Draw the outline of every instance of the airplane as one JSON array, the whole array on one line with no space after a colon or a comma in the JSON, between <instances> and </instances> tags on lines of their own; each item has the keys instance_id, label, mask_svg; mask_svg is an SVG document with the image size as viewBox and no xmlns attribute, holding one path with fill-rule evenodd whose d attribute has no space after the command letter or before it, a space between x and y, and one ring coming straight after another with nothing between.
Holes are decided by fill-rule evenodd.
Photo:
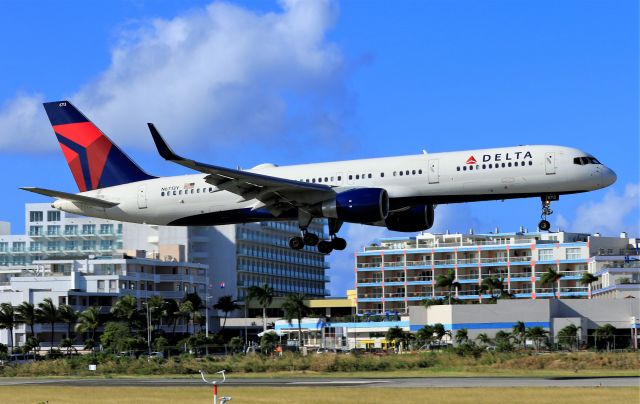
<instances>
[{"instance_id":1,"label":"airplane","mask_svg":"<svg viewBox=\"0 0 640 404\"><path fill-rule=\"evenodd\" d=\"M550 229L551 202L564 195L586 192L606 187L616 182L616 174L590 154L575 148L549 145L533 145L438 153L284 166L264 163L247 170L226 168L181 157L172 150L152 123L147 124L161 158L198 172L194 174L158 178L145 172L69 101L56 101L43 104L61 148L80 192L72 193L26 186L20 189L56 198L51 207L70 213L120 221L171 226L204 226L267 221L293 220L298 222L301 234L288 240L292 249L316 246L318 252L325 254L346 248L348 242L336 235L344 222L386 227L389 231L418 232L433 227L436 205L455 203L535 197L541 198L541 220L538 228L543 231ZM330 239L324 241L306 229L314 218L327 219Z\"/></svg>"}]
</instances>

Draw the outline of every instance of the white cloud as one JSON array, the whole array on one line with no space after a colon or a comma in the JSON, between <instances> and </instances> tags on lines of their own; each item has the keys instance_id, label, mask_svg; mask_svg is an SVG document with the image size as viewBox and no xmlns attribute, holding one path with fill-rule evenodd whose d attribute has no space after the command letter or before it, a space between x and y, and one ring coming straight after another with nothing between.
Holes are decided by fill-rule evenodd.
<instances>
[{"instance_id":1,"label":"white cloud","mask_svg":"<svg viewBox=\"0 0 640 404\"><path fill-rule=\"evenodd\" d=\"M638 223L638 218L640 206L640 183L631 183L626 185L624 192L621 194L612 189L609 190L600 201L590 201L580 205L576 210L576 216L572 223L566 227L573 231L593 233L598 231L604 235L616 235L622 231L626 231L633 235L640 233L640 223Z\"/></svg>"},{"instance_id":2,"label":"white cloud","mask_svg":"<svg viewBox=\"0 0 640 404\"><path fill-rule=\"evenodd\" d=\"M308 142L336 139L341 133L347 98L343 58L338 48L325 38L336 17L336 7L329 1L307 1L283 0L281 12L257 13L235 5L217 2L171 19L156 19L119 34L117 43L111 52L111 64L93 81L82 85L68 98L120 144L149 147L150 143L144 123L153 121L170 140L180 140L181 148L218 148L249 141L265 145L286 142L294 147L302 147ZM0 109L0 149L31 150L34 142L44 148L56 146L54 140L43 142L44 136L51 136L42 106L43 95L20 95ZM314 133L316 139L300 140L299 133Z\"/></svg>"}]
</instances>

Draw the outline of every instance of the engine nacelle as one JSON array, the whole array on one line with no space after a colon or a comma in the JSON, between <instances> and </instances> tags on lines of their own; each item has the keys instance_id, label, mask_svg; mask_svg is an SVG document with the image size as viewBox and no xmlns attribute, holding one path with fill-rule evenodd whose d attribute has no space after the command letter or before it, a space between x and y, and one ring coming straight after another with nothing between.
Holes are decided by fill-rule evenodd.
<instances>
[{"instance_id":1,"label":"engine nacelle","mask_svg":"<svg viewBox=\"0 0 640 404\"><path fill-rule=\"evenodd\" d=\"M414 232L426 230L432 227L434 220L434 205L420 205L418 206L414 206L406 210L398 212L393 212L388 215L385 221L386 227L390 230L404 232Z\"/></svg>"},{"instance_id":2,"label":"engine nacelle","mask_svg":"<svg viewBox=\"0 0 640 404\"><path fill-rule=\"evenodd\" d=\"M335 218L348 222L355 223L368 223L380 221L384 221L387 217L389 212L389 199L386 190L379 188L357 188L344 191L337 194L335 199L323 202L321 208L324 217Z\"/></svg>"}]
</instances>

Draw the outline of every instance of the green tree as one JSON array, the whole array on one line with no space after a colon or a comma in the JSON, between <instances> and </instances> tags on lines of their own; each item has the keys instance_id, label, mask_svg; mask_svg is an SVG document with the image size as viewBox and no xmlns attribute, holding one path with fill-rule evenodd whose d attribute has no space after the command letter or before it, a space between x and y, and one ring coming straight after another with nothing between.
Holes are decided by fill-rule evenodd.
<instances>
[{"instance_id":1,"label":"green tree","mask_svg":"<svg viewBox=\"0 0 640 404\"><path fill-rule=\"evenodd\" d=\"M195 326L197 322L202 317L199 317L200 312L204 307L203 301L197 293L187 293L182 300L182 302L189 302L191 309L189 316L191 320L192 326L192 334L195 334Z\"/></svg>"},{"instance_id":2,"label":"green tree","mask_svg":"<svg viewBox=\"0 0 640 404\"><path fill-rule=\"evenodd\" d=\"M261 338L260 343L260 347L263 354L272 354L278 344L279 340L278 335L273 332L264 332Z\"/></svg>"},{"instance_id":3,"label":"green tree","mask_svg":"<svg viewBox=\"0 0 640 404\"><path fill-rule=\"evenodd\" d=\"M431 343L434 339L434 330L433 326L427 325L426 325L417 331L416 335L416 339L420 347L421 346L426 345Z\"/></svg>"},{"instance_id":4,"label":"green tree","mask_svg":"<svg viewBox=\"0 0 640 404\"><path fill-rule=\"evenodd\" d=\"M552 287L553 297L556 298L556 285L558 281L562 278L562 275L558 273L558 272L551 268L548 268L546 272L541 276L541 284L545 285L546 284L551 284Z\"/></svg>"},{"instance_id":5,"label":"green tree","mask_svg":"<svg viewBox=\"0 0 640 404\"><path fill-rule=\"evenodd\" d=\"M387 342L393 345L395 352L398 352L401 341L405 339L405 331L401 327L395 326L397 327L392 327L387 330L385 338Z\"/></svg>"},{"instance_id":6,"label":"green tree","mask_svg":"<svg viewBox=\"0 0 640 404\"><path fill-rule=\"evenodd\" d=\"M149 312L149 320L152 332L156 330L159 326L161 322L163 315L164 307L166 302L161 296L155 295L150 297L147 301Z\"/></svg>"},{"instance_id":7,"label":"green tree","mask_svg":"<svg viewBox=\"0 0 640 404\"><path fill-rule=\"evenodd\" d=\"M118 353L131 350L136 344L136 340L130 333L128 325L122 322L107 322L104 328L104 330L100 338L101 343L105 348L113 353Z\"/></svg>"},{"instance_id":8,"label":"green tree","mask_svg":"<svg viewBox=\"0 0 640 404\"><path fill-rule=\"evenodd\" d=\"M436 323L433 327L434 332L437 340L441 342L442 342L443 339L445 335L448 335L448 331L446 331L444 325L440 323Z\"/></svg>"},{"instance_id":9,"label":"green tree","mask_svg":"<svg viewBox=\"0 0 640 404\"><path fill-rule=\"evenodd\" d=\"M226 324L226 320L229 313L241 308L233 298L231 295L227 295L219 297L217 303L213 305L214 309L224 312L224 318L222 326L220 333L224 330Z\"/></svg>"},{"instance_id":10,"label":"green tree","mask_svg":"<svg viewBox=\"0 0 640 404\"><path fill-rule=\"evenodd\" d=\"M449 304L451 304L452 295L454 289L460 289L460 283L456 281L455 271L449 270L446 275L442 274L438 275L436 279L436 286L440 288L444 288L448 289L448 294Z\"/></svg>"},{"instance_id":11,"label":"green tree","mask_svg":"<svg viewBox=\"0 0 640 404\"><path fill-rule=\"evenodd\" d=\"M492 339L485 333L481 333L477 335L476 339L479 341L483 344L487 346L491 345L492 341Z\"/></svg>"},{"instance_id":12,"label":"green tree","mask_svg":"<svg viewBox=\"0 0 640 404\"><path fill-rule=\"evenodd\" d=\"M39 322L44 323L48 323L50 326L50 351L54 346L54 340L55 324L60 320L58 308L54 304L51 298L45 298L42 302L38 303L38 307L36 310L36 316Z\"/></svg>"},{"instance_id":13,"label":"green tree","mask_svg":"<svg viewBox=\"0 0 640 404\"><path fill-rule=\"evenodd\" d=\"M301 321L310 311L309 307L305 303L305 295L299 293L295 294L287 295L287 296L282 306L283 311L284 309L285 318L291 326L293 320L297 319L298 323L298 327L299 347L302 347L304 344L302 336L302 330Z\"/></svg>"},{"instance_id":14,"label":"green tree","mask_svg":"<svg viewBox=\"0 0 640 404\"><path fill-rule=\"evenodd\" d=\"M455 336L455 340L457 344L461 344L466 342L469 340L468 335L468 331L465 327L461 329L457 330Z\"/></svg>"},{"instance_id":15,"label":"green tree","mask_svg":"<svg viewBox=\"0 0 640 404\"><path fill-rule=\"evenodd\" d=\"M274 294L274 290L266 282L262 287L258 286L252 286L248 289L247 298L247 305L250 300L257 300L261 307L263 312L263 331L266 331L267 327L266 321L267 315L266 313L267 309L271 304L273 300Z\"/></svg>"},{"instance_id":16,"label":"green tree","mask_svg":"<svg viewBox=\"0 0 640 404\"><path fill-rule=\"evenodd\" d=\"M78 314L71 306L67 305L60 305L58 308L59 315L59 319L67 325L67 333L66 338L73 342L72 330L78 319Z\"/></svg>"},{"instance_id":17,"label":"green tree","mask_svg":"<svg viewBox=\"0 0 640 404\"><path fill-rule=\"evenodd\" d=\"M93 306L86 309L79 314L77 323L75 327L76 332L84 334L85 336L84 340L85 346L94 350L96 339L96 330L101 325L100 308Z\"/></svg>"},{"instance_id":18,"label":"green tree","mask_svg":"<svg viewBox=\"0 0 640 404\"><path fill-rule=\"evenodd\" d=\"M13 332L17 323L16 314L13 306L9 303L2 303L0 306L0 329L7 329L8 333L8 341L9 351L13 352L14 335Z\"/></svg>"},{"instance_id":19,"label":"green tree","mask_svg":"<svg viewBox=\"0 0 640 404\"><path fill-rule=\"evenodd\" d=\"M588 272L584 272L582 275L581 279L579 281L580 284L588 287L589 292L591 292L592 284L598 280L598 277ZM589 293L589 298L591 298L591 296Z\"/></svg>"},{"instance_id":20,"label":"green tree","mask_svg":"<svg viewBox=\"0 0 640 404\"><path fill-rule=\"evenodd\" d=\"M520 343L523 349L525 348L526 342L526 333L527 329L525 323L521 321L519 321L513 326L512 335L516 341Z\"/></svg>"},{"instance_id":21,"label":"green tree","mask_svg":"<svg viewBox=\"0 0 640 404\"><path fill-rule=\"evenodd\" d=\"M571 348L576 347L576 350L579 346L578 335L578 331L582 328L573 324L569 324L560 330L557 335L559 344Z\"/></svg>"},{"instance_id":22,"label":"green tree","mask_svg":"<svg viewBox=\"0 0 640 404\"><path fill-rule=\"evenodd\" d=\"M133 332L134 325L139 319L140 314L138 308L137 299L132 295L124 295L116 301L111 308L110 312L114 315L115 318L125 322L127 325L130 334Z\"/></svg>"},{"instance_id":23,"label":"green tree","mask_svg":"<svg viewBox=\"0 0 640 404\"><path fill-rule=\"evenodd\" d=\"M615 336L616 328L608 323L607 324L600 326L595 330L594 335L596 339L596 349L598 345L598 341L602 341L606 342L607 350L609 352L611 343Z\"/></svg>"},{"instance_id":24,"label":"green tree","mask_svg":"<svg viewBox=\"0 0 640 404\"><path fill-rule=\"evenodd\" d=\"M526 337L530 338L533 341L536 351L539 351L542 343L547 337L548 333L543 327L539 326L534 326L536 327L531 327L526 330Z\"/></svg>"},{"instance_id":25,"label":"green tree","mask_svg":"<svg viewBox=\"0 0 640 404\"><path fill-rule=\"evenodd\" d=\"M491 276L483 279L480 286L480 291L483 292L488 291L492 299L495 299L496 297L494 293L497 290L504 290L504 286L501 279Z\"/></svg>"},{"instance_id":26,"label":"green tree","mask_svg":"<svg viewBox=\"0 0 640 404\"><path fill-rule=\"evenodd\" d=\"M231 338L228 345L232 353L235 354L243 352L244 348L244 342L241 337L236 336L232 338Z\"/></svg>"},{"instance_id":27,"label":"green tree","mask_svg":"<svg viewBox=\"0 0 640 404\"><path fill-rule=\"evenodd\" d=\"M29 337L35 337L35 325L37 321L36 312L35 306L31 303L25 301L18 305L15 309L16 314L20 321L21 322L29 326Z\"/></svg>"},{"instance_id":28,"label":"green tree","mask_svg":"<svg viewBox=\"0 0 640 404\"><path fill-rule=\"evenodd\" d=\"M179 306L178 316L183 319L186 327L186 333L190 335L189 326L190 321L192 315L194 311L193 305L191 301L182 301ZM195 334L195 327L194 332L190 334Z\"/></svg>"},{"instance_id":29,"label":"green tree","mask_svg":"<svg viewBox=\"0 0 640 404\"><path fill-rule=\"evenodd\" d=\"M162 313L162 317L167 324L172 326L172 330L171 339L174 340L175 338L175 331L177 323L180 317L180 309L179 305L177 301L173 299L169 299L164 302Z\"/></svg>"}]
</instances>

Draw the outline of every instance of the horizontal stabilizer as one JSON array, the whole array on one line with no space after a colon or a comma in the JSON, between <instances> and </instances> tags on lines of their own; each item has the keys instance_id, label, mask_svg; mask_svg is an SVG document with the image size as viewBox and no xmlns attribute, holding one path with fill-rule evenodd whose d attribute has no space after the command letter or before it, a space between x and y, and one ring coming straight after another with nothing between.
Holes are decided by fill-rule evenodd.
<instances>
[{"instance_id":1,"label":"horizontal stabilizer","mask_svg":"<svg viewBox=\"0 0 640 404\"><path fill-rule=\"evenodd\" d=\"M20 189L38 194L71 201L82 203L84 204L101 208L110 208L119 204L117 203L111 202L96 198L89 197L65 192L46 189L42 188L32 187L21 187Z\"/></svg>"}]
</instances>

